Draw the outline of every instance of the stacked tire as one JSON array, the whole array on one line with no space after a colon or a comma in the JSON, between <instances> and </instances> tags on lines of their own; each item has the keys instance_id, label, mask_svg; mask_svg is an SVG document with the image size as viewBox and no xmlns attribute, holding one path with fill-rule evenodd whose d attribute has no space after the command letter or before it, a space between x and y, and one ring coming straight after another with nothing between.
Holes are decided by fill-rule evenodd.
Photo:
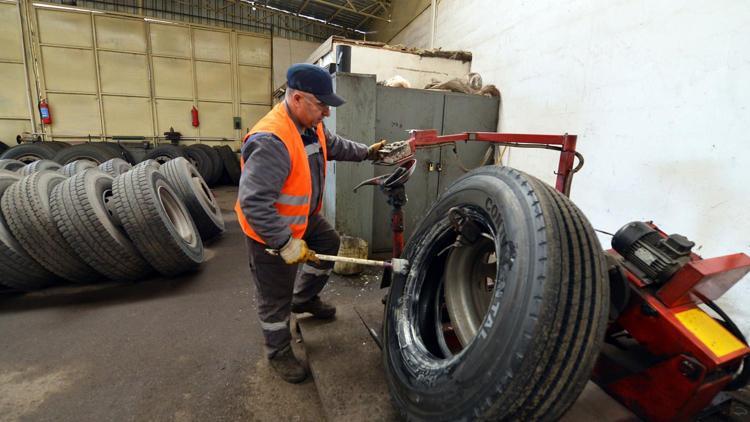
<instances>
[{"instance_id":1,"label":"stacked tire","mask_svg":"<svg viewBox=\"0 0 750 422\"><path fill-rule=\"evenodd\" d=\"M179 158L185 158L196 168L208 186L215 186L222 183L235 185L239 184L240 170L240 165L237 157L230 147L225 145L213 147L199 143L183 147L171 144L161 145L148 152L144 160L153 160L160 164L164 164L171 160Z\"/></svg>"},{"instance_id":2,"label":"stacked tire","mask_svg":"<svg viewBox=\"0 0 750 422\"><path fill-rule=\"evenodd\" d=\"M35 167L15 166L17 173L0 168L0 284L20 290L33 290L62 282L87 283L105 280L128 281L140 280L156 272L165 276L175 276L196 268L204 259L204 240L214 239L223 232L224 224L217 203L197 169L183 158L167 165L162 173L157 162L146 162L134 167L121 158L112 158L95 167L91 161L74 161L61 168L59 164L48 167L41 159Z\"/></svg>"}]
</instances>

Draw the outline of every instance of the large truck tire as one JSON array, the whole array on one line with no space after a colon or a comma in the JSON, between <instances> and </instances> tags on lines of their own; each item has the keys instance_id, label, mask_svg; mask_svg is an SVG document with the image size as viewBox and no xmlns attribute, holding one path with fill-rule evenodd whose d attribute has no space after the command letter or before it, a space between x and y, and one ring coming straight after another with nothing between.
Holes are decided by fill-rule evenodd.
<instances>
[{"instance_id":1,"label":"large truck tire","mask_svg":"<svg viewBox=\"0 0 750 422\"><path fill-rule=\"evenodd\" d=\"M61 150L54 156L54 160L62 165L64 165L77 160L88 160L98 165L113 158L120 158L120 153L116 151L116 150L101 143L84 143L65 148Z\"/></svg>"},{"instance_id":2,"label":"large truck tire","mask_svg":"<svg viewBox=\"0 0 750 422\"><path fill-rule=\"evenodd\" d=\"M224 171L224 166L221 157L216 149L209 146L205 144L194 144L189 146L189 148L200 149L204 151L209 157L212 163L213 171L209 178L205 178L206 183L210 186L214 186L218 184Z\"/></svg>"},{"instance_id":3,"label":"large truck tire","mask_svg":"<svg viewBox=\"0 0 750 422\"><path fill-rule=\"evenodd\" d=\"M409 275L395 275L388 295L384 320L384 363L390 394L397 409L409 420L558 420L576 399L589 379L607 324L609 294L601 248L589 222L570 200L535 178L508 167L481 167L461 177L439 198L410 239L402 256L410 262Z\"/></svg>"},{"instance_id":4,"label":"large truck tire","mask_svg":"<svg viewBox=\"0 0 750 422\"><path fill-rule=\"evenodd\" d=\"M73 176L56 186L53 191L50 200L56 225L68 244L84 262L109 279L120 281L135 281L146 277L152 270L125 234L117 225L110 213L108 206L112 196L112 177L97 169L90 169Z\"/></svg>"},{"instance_id":5,"label":"large truck tire","mask_svg":"<svg viewBox=\"0 0 750 422\"><path fill-rule=\"evenodd\" d=\"M18 160L12 159L0 159L0 170L16 171L26 165L25 163Z\"/></svg>"},{"instance_id":6,"label":"large truck tire","mask_svg":"<svg viewBox=\"0 0 750 422\"><path fill-rule=\"evenodd\" d=\"M9 230L2 212L0 212L0 264L1 284L15 289L27 291L45 287L55 282L55 276L46 270L31 257L15 239ZM4 195L5 191L14 183L22 178L17 174L0 171L0 198Z\"/></svg>"},{"instance_id":7,"label":"large truck tire","mask_svg":"<svg viewBox=\"0 0 750 422\"><path fill-rule=\"evenodd\" d=\"M59 163L51 160L44 159L40 160L34 161L17 170L18 174L22 176L27 176L34 173L45 170L58 171L62 168Z\"/></svg>"},{"instance_id":8,"label":"large truck tire","mask_svg":"<svg viewBox=\"0 0 750 422\"><path fill-rule=\"evenodd\" d=\"M87 160L76 160L65 165L57 171L66 176L69 177L82 172L90 168L96 167L96 164L94 162Z\"/></svg>"},{"instance_id":9,"label":"large truck tire","mask_svg":"<svg viewBox=\"0 0 750 422\"><path fill-rule=\"evenodd\" d=\"M225 145L214 147L220 155L229 184L238 185L241 174L241 169L239 161L236 155L230 146Z\"/></svg>"},{"instance_id":10,"label":"large truck tire","mask_svg":"<svg viewBox=\"0 0 750 422\"><path fill-rule=\"evenodd\" d=\"M46 269L54 274L71 282L80 283L96 281L102 277L81 260L67 243L57 228L52 213L49 196L55 186L64 181L66 177L56 172L44 170L22 178L8 188L0 201L3 214L14 237L29 254Z\"/></svg>"},{"instance_id":11,"label":"large truck tire","mask_svg":"<svg viewBox=\"0 0 750 422\"><path fill-rule=\"evenodd\" d=\"M188 160L198 171L203 180L209 185L211 181L214 173L213 161L206 151L200 148L197 148L192 145L183 149L185 156Z\"/></svg>"},{"instance_id":12,"label":"large truck tire","mask_svg":"<svg viewBox=\"0 0 750 422\"><path fill-rule=\"evenodd\" d=\"M143 161L150 159L156 160L159 164L163 164L168 161L175 158L180 157L185 157L185 153L183 148L179 146L170 144L164 144L158 146L146 154Z\"/></svg>"},{"instance_id":13,"label":"large truck tire","mask_svg":"<svg viewBox=\"0 0 750 422\"><path fill-rule=\"evenodd\" d=\"M25 143L14 146L10 148L1 155L0 158L5 159L15 159L23 162L27 164L41 159L53 160L59 148L51 145L47 142L36 142L34 143Z\"/></svg>"},{"instance_id":14,"label":"large truck tire","mask_svg":"<svg viewBox=\"0 0 750 422\"><path fill-rule=\"evenodd\" d=\"M204 255L203 243L195 225L188 211L168 181L160 172L149 166L137 167L114 180L112 189L115 213L127 233L143 257L160 273L166 276L174 276L195 268L203 261Z\"/></svg>"},{"instance_id":15,"label":"large truck tire","mask_svg":"<svg viewBox=\"0 0 750 422\"><path fill-rule=\"evenodd\" d=\"M216 237L224 231L225 226L221 210L212 192L196 168L185 159L181 157L170 161L161 166L160 170L171 184L178 196L183 201L194 221L203 241L207 241Z\"/></svg>"},{"instance_id":16,"label":"large truck tire","mask_svg":"<svg viewBox=\"0 0 750 422\"><path fill-rule=\"evenodd\" d=\"M131 164L135 162L134 158L129 150L125 147L119 143L115 142L100 142L94 144L101 148L107 149L117 156L112 158L119 158Z\"/></svg>"},{"instance_id":17,"label":"large truck tire","mask_svg":"<svg viewBox=\"0 0 750 422\"><path fill-rule=\"evenodd\" d=\"M114 158L99 165L98 168L105 173L109 175L113 178L117 177L131 169L132 165L123 159L118 158Z\"/></svg>"}]
</instances>

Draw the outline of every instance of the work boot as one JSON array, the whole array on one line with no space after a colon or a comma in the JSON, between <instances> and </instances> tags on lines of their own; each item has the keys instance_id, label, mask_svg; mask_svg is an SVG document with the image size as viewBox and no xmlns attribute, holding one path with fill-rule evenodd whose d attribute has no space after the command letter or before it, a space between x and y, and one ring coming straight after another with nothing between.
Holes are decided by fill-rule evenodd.
<instances>
[{"instance_id":1,"label":"work boot","mask_svg":"<svg viewBox=\"0 0 750 422\"><path fill-rule=\"evenodd\" d=\"M306 370L295 357L290 345L288 345L283 349L276 353L273 357L269 358L270 365L283 380L290 383L299 383L305 380L307 376Z\"/></svg>"},{"instance_id":2,"label":"work boot","mask_svg":"<svg viewBox=\"0 0 750 422\"><path fill-rule=\"evenodd\" d=\"M322 301L319 296L315 296L314 298L307 302L300 304L292 304L291 308L292 312L297 314L306 312L312 314L313 317L319 319L330 319L335 316L336 310L335 306L329 304Z\"/></svg>"}]
</instances>

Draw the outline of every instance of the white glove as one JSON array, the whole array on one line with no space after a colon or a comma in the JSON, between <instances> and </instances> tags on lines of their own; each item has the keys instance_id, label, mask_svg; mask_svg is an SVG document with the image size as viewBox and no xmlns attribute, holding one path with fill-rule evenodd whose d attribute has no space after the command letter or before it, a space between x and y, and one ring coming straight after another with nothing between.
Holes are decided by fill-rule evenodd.
<instances>
[{"instance_id":1,"label":"white glove","mask_svg":"<svg viewBox=\"0 0 750 422\"><path fill-rule=\"evenodd\" d=\"M286 244L278 251L283 260L288 264L296 264L310 261L319 262L314 251L310 250L304 240L291 237Z\"/></svg>"}]
</instances>

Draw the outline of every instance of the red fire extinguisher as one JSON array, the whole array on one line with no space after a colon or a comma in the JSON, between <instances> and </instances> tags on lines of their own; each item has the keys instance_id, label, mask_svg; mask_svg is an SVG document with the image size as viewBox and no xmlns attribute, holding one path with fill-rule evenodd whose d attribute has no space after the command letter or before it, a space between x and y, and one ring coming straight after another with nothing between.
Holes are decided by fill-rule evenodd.
<instances>
[{"instance_id":1,"label":"red fire extinguisher","mask_svg":"<svg viewBox=\"0 0 750 422\"><path fill-rule=\"evenodd\" d=\"M52 119L48 103L47 104L46 99L42 99L39 103L39 107L41 119L41 122L48 125L52 123Z\"/></svg>"},{"instance_id":2,"label":"red fire extinguisher","mask_svg":"<svg viewBox=\"0 0 750 422\"><path fill-rule=\"evenodd\" d=\"M199 116L198 111L195 106L193 106L191 112L192 120L192 124L194 127L198 127L200 123L199 122Z\"/></svg>"}]
</instances>

